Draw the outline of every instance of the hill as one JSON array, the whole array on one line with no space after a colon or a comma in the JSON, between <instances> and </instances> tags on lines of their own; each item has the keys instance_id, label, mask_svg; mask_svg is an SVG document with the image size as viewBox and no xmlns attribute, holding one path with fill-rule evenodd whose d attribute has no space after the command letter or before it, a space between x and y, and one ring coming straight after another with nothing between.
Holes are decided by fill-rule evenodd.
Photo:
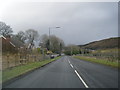
<instances>
[{"instance_id":1,"label":"hill","mask_svg":"<svg viewBox=\"0 0 120 90\"><path fill-rule=\"evenodd\" d=\"M100 49L105 49L118 48L118 42L120 39L120 37L112 37L114 38L110 38L97 41L91 42L87 44L83 45L77 45L82 48L95 50Z\"/></svg>"}]
</instances>

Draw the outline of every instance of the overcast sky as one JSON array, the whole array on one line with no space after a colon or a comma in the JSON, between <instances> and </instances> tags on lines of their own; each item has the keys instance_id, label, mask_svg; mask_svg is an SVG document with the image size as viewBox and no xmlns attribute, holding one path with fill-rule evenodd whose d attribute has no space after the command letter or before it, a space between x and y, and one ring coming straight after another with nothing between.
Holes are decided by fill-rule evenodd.
<instances>
[{"instance_id":1,"label":"overcast sky","mask_svg":"<svg viewBox=\"0 0 120 90\"><path fill-rule=\"evenodd\" d=\"M114 37L118 36L118 3L116 2L83 2L85 3L81 2L21 2L17 3L11 3L4 8L4 10L2 14L2 21L11 26L15 34L16 33L21 30L24 31L28 29L34 29L38 31L40 35L44 34L48 34L48 28L58 26L62 28L57 29L51 29L51 34L53 34L64 40L65 44L85 44L90 42L107 38Z\"/></svg>"}]
</instances>

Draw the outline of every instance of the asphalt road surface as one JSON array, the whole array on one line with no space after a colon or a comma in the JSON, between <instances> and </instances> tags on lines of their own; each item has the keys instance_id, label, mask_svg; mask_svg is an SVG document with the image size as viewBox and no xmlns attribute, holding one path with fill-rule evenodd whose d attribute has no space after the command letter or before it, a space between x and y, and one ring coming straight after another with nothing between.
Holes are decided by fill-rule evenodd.
<instances>
[{"instance_id":1,"label":"asphalt road surface","mask_svg":"<svg viewBox=\"0 0 120 90\"><path fill-rule=\"evenodd\" d=\"M18 79L4 87L5 88L118 88L118 70L114 68L98 64L89 62L87 61L80 60L72 58L72 57L65 56L61 58L41 68L36 70L29 74L19 79Z\"/></svg>"}]
</instances>

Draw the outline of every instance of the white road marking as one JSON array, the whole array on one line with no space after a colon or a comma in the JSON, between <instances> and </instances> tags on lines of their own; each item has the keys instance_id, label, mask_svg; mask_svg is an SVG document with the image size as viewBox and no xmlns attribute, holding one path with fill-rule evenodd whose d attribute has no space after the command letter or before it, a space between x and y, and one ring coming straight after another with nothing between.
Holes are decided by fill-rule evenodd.
<instances>
[{"instance_id":1,"label":"white road marking","mask_svg":"<svg viewBox=\"0 0 120 90\"><path fill-rule=\"evenodd\" d=\"M68 58L68 61L71 67L73 68L73 66L70 62Z\"/></svg>"},{"instance_id":2,"label":"white road marking","mask_svg":"<svg viewBox=\"0 0 120 90\"><path fill-rule=\"evenodd\" d=\"M73 65L71 64L70 65L73 69Z\"/></svg>"},{"instance_id":3,"label":"white road marking","mask_svg":"<svg viewBox=\"0 0 120 90\"><path fill-rule=\"evenodd\" d=\"M70 61L68 59L68 61L70 65Z\"/></svg>"},{"instance_id":4,"label":"white road marking","mask_svg":"<svg viewBox=\"0 0 120 90\"><path fill-rule=\"evenodd\" d=\"M82 82L85 87L88 88L90 88L88 86L79 74L76 70L74 70L77 75ZM68 61L71 67L74 69L73 65L70 63L69 58Z\"/></svg>"},{"instance_id":5,"label":"white road marking","mask_svg":"<svg viewBox=\"0 0 120 90\"><path fill-rule=\"evenodd\" d=\"M88 86L82 78L75 69L75 72L84 85L86 88L90 88Z\"/></svg>"}]
</instances>

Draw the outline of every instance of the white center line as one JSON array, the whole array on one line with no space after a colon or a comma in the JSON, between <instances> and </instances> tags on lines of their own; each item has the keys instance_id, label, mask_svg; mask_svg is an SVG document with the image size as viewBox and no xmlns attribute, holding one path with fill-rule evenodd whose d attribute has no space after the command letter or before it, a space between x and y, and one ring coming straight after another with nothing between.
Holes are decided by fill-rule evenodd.
<instances>
[{"instance_id":1,"label":"white center line","mask_svg":"<svg viewBox=\"0 0 120 90\"><path fill-rule=\"evenodd\" d=\"M75 72L84 85L86 88L90 88L88 86L82 78L75 69Z\"/></svg>"},{"instance_id":2,"label":"white center line","mask_svg":"<svg viewBox=\"0 0 120 90\"><path fill-rule=\"evenodd\" d=\"M82 78L77 71L78 70L74 70L77 75L82 82L86 88L90 88L88 86ZM73 65L70 63L69 58L68 61L71 67L74 69Z\"/></svg>"},{"instance_id":3,"label":"white center line","mask_svg":"<svg viewBox=\"0 0 120 90\"><path fill-rule=\"evenodd\" d=\"M71 64L70 65L73 69L73 65Z\"/></svg>"},{"instance_id":4,"label":"white center line","mask_svg":"<svg viewBox=\"0 0 120 90\"><path fill-rule=\"evenodd\" d=\"M68 61L70 65L70 61L68 59Z\"/></svg>"}]
</instances>

